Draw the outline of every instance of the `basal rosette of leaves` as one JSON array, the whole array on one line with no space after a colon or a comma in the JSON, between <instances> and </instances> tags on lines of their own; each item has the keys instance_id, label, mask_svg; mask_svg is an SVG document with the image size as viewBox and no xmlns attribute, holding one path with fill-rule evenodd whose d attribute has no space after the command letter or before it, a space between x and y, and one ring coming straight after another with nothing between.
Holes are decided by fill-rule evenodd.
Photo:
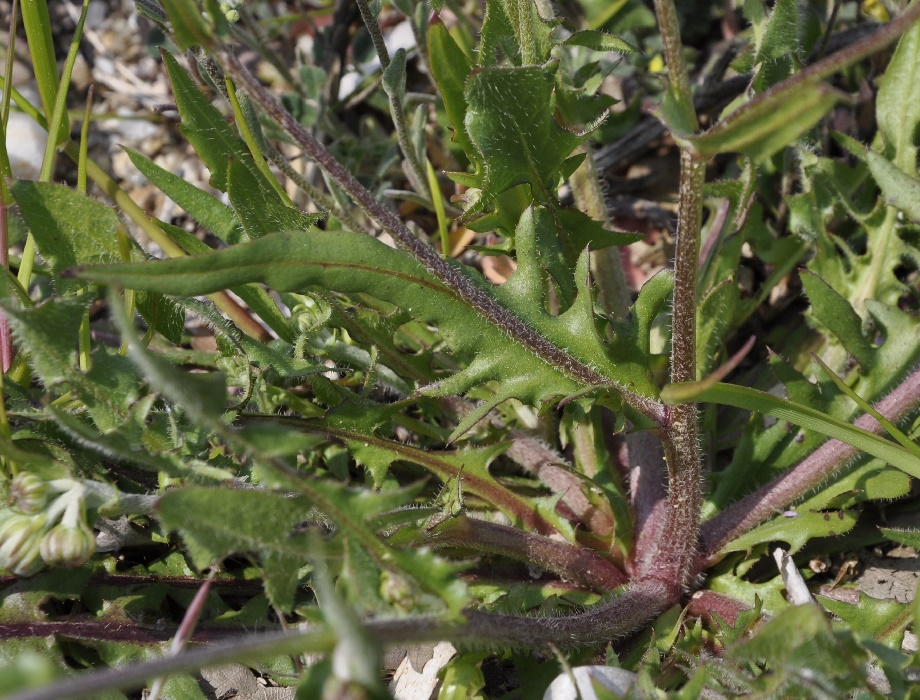
<instances>
[{"instance_id":1,"label":"basal rosette of leaves","mask_svg":"<svg viewBox=\"0 0 920 700\"><path fill-rule=\"evenodd\" d=\"M261 7L210 0L142 0L137 9L170 37L161 54L187 141L210 173L210 190L200 189L134 150L127 154L139 172L183 209L206 237L146 216L80 149L63 148L118 206L49 179L5 182L1 194L30 232L16 275L4 273L0 305L18 354L4 375L0 443L6 504L0 514L0 565L8 572L0 612L5 658L0 683L29 698L120 696L152 679L162 697L202 697L193 671L233 660L253 665L305 697L387 697L380 661L385 648L449 640L460 650L445 668L439 698L502 696L484 677L488 664L515 667L518 696L539 697L563 667L597 658L635 674L635 693L675 697L881 694L908 698L917 654L902 645L917 606L872 598L850 586L823 588L807 564L817 554L888 542L917 546L916 532L881 525L879 502L911 513L911 477L920 477L916 416L919 399L917 136L920 125L920 4L875 27L846 3L839 17L789 1L743 3L744 30L724 56L689 67L678 23L705 22L667 2L584 3L576 22L549 16L543 2L488 0L481 17L444 2L335 5L336 20L357 28L381 66L348 105L365 108L379 142L361 149L325 55L350 49L334 23L314 37L314 55L284 66L277 45L290 18L267 22ZM618 252L643 238L612 225L592 155L592 139L617 130L652 128L630 108L615 114L604 83L619 71L637 82L667 130L661 150L679 154L674 261L630 293ZM769 554L780 545L812 581L815 604L792 606ZM851 119L853 93L883 64L870 128ZM748 87L707 108L702 98L730 65ZM395 18L408 23L418 47L390 53L381 29ZM514 269L500 285L482 274L484 256L509 255ZM249 48L276 69L271 87L238 58ZM204 324L215 343L197 350L186 337L189 316ZM465 254L450 255L451 229L483 234ZM128 235L128 220L171 259L155 260ZM62 104L31 111L44 126L67 118ZM666 81L643 72L663 61Z\"/></svg>"}]
</instances>

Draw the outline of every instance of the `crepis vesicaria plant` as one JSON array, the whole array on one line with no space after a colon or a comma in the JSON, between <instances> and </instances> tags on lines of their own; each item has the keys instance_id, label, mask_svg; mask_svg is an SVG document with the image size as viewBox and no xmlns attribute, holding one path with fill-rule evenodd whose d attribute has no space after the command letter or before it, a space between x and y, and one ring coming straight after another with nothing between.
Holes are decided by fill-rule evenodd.
<instances>
[{"instance_id":1,"label":"crepis vesicaria plant","mask_svg":"<svg viewBox=\"0 0 920 700\"><path fill-rule=\"evenodd\" d=\"M9 181L2 203L17 205L28 234L16 278L4 276L3 312L19 354L6 334L2 447L9 502L0 529L0 564L20 579L16 607L0 606L10 641L63 633L42 673L51 678L69 664L116 666L20 695L24 698L90 696L172 673L166 693L179 693L190 670L230 660L270 661L275 678L324 697L384 696L378 654L383 647L448 640L462 650L445 669L443 697L481 697L485 654L515 662L522 694L541 694L555 673L533 656L554 649L576 661L607 645L607 662L636 671L636 692L721 697L743 693L840 697L859 689L905 695L913 656L899 648L912 608L845 590L813 602L788 555L820 551L863 521L876 541L920 542L914 531L874 528L872 502L903 498L920 469L913 415L920 399L917 273L920 207L916 141L920 116L920 3L911 3L875 26L845 1L830 14L806 2L748 0L738 12L751 27L708 63L689 68L673 2L628 2L630 19L586 10L594 26L620 27L630 40L553 17L548 2L487 0L482 17L445 2L335 3L335 20L293 66L276 50L258 4L143 0L136 7L170 38L162 54L185 136L211 175L207 193L131 150L136 169L183 208L208 238L148 217L80 149L67 144L64 103L75 47L58 82L52 56L39 82L45 113L24 103L59 145L120 209L49 181ZM647 134L665 133L680 159L674 263L630 293L618 250L642 237L612 226L594 162L617 160ZM381 66L363 94L362 137L342 120L339 63L357 25ZM614 141L635 110L610 117L604 80L618 70L657 95L657 113ZM827 114L850 115L853 92L890 55L874 101L874 126L829 132ZM210 641L235 629L278 626L287 626L140 665L124 665L166 639ZM87 304L101 296L123 347L92 342ZM141 634L140 618L162 619L168 587L187 611L180 627ZM279 101L239 56L249 46L274 66L284 97ZM182 332L187 313L203 319L217 340L212 352L189 350ZM808 309L789 323L769 320L769 301L802 290ZM401 16L416 39L411 53L388 49L381 25ZM31 5L23 17L37 70L44 17ZM125 234L128 219L171 259L153 262ZM513 260L513 272L497 285L479 272L500 254ZM79 601L89 618L40 607L49 599ZM788 552L778 575L761 560L779 542ZM175 592L212 567L196 600ZM649 81L643 71L663 57L667 81ZM296 654L328 653L329 662L303 668ZM3 672L22 685L28 656ZM761 270L756 286L741 285L741 270ZM463 253L465 233L485 244Z\"/></svg>"}]
</instances>

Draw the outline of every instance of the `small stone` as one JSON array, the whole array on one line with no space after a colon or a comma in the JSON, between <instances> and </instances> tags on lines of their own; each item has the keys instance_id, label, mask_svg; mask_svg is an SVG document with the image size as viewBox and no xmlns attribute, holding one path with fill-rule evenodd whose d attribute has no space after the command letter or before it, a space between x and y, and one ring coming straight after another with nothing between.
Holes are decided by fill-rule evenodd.
<instances>
[{"instance_id":1,"label":"small stone","mask_svg":"<svg viewBox=\"0 0 920 700\"><path fill-rule=\"evenodd\" d=\"M47 140L47 132L28 116L22 112L10 111L6 135L6 143L13 177L17 179L35 180L39 178Z\"/></svg>"},{"instance_id":2,"label":"small stone","mask_svg":"<svg viewBox=\"0 0 920 700\"><path fill-rule=\"evenodd\" d=\"M598 700L598 693L594 690L596 686L606 691L603 697L624 697L628 694L636 679L636 674L623 669L605 666L579 666L571 669L571 673L565 672L556 677L544 694L543 700Z\"/></svg>"}]
</instances>

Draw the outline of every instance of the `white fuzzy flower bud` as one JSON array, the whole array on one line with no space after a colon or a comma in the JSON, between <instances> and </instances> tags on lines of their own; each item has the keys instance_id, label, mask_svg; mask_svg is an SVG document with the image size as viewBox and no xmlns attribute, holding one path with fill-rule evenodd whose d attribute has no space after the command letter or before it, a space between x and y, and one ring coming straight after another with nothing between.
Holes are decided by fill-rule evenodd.
<instances>
[{"instance_id":1,"label":"white fuzzy flower bud","mask_svg":"<svg viewBox=\"0 0 920 700\"><path fill-rule=\"evenodd\" d=\"M21 515L17 514L9 518L0 525L0 565L18 576L27 576L35 574L43 568L44 564L40 556L40 543L47 527L45 515Z\"/></svg>"},{"instance_id":2,"label":"white fuzzy flower bud","mask_svg":"<svg viewBox=\"0 0 920 700\"><path fill-rule=\"evenodd\" d=\"M74 568L81 566L95 553L96 547L95 538L92 531L85 523L81 522L75 525L70 525L62 522L53 528L41 539L40 552L42 559L51 566L64 566Z\"/></svg>"},{"instance_id":3,"label":"white fuzzy flower bud","mask_svg":"<svg viewBox=\"0 0 920 700\"><path fill-rule=\"evenodd\" d=\"M49 491L48 483L36 474L24 471L17 474L13 479L10 485L10 504L13 509L21 513L28 515L36 514L42 511L47 503Z\"/></svg>"}]
</instances>

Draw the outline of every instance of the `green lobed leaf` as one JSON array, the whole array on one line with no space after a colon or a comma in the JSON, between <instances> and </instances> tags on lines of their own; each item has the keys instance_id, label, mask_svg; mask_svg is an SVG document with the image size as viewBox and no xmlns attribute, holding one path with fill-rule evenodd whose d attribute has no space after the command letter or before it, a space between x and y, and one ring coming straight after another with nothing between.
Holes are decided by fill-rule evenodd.
<instances>
[{"instance_id":1,"label":"green lobed leaf","mask_svg":"<svg viewBox=\"0 0 920 700\"><path fill-rule=\"evenodd\" d=\"M814 604L788 607L746 640L726 651L726 658L733 664L764 664L770 670L757 676L753 681L761 697L811 697L813 687L821 687L828 697L849 697L854 690L867 687L864 665L868 655L851 634L835 634L822 609Z\"/></svg>"},{"instance_id":2,"label":"green lobed leaf","mask_svg":"<svg viewBox=\"0 0 920 700\"><path fill-rule=\"evenodd\" d=\"M920 181L906 172L882 155L871 149L866 149L866 160L873 177L880 188L887 204L901 210L915 223L920 223Z\"/></svg>"},{"instance_id":3,"label":"green lobed leaf","mask_svg":"<svg viewBox=\"0 0 920 700\"><path fill-rule=\"evenodd\" d=\"M724 553L735 551L749 551L758 544L782 541L789 544L789 553L794 554L815 538L836 536L846 533L855 526L860 514L854 511L816 512L804 512L789 511L795 515L782 514L748 532L725 545L719 552Z\"/></svg>"},{"instance_id":4,"label":"green lobed leaf","mask_svg":"<svg viewBox=\"0 0 920 700\"><path fill-rule=\"evenodd\" d=\"M895 542L912 547L920 549L920 530L912 530L893 528L889 528L879 527L880 530L885 537Z\"/></svg>"},{"instance_id":5,"label":"green lobed leaf","mask_svg":"<svg viewBox=\"0 0 920 700\"><path fill-rule=\"evenodd\" d=\"M508 447L502 443L486 447L444 451L418 448L379 436L374 432L383 419L373 417L382 412L371 407L347 406L329 412L323 418L307 419L247 415L242 419L245 423L267 421L271 424L296 426L300 431L322 434L344 442L358 463L368 468L376 485L381 484L390 465L397 460L415 464L425 469L444 483L459 479L463 493L478 496L508 517L516 526L546 534L560 533L574 537L571 526L552 509L540 509L534 499L519 495L496 480L489 471L490 463ZM389 406L384 408L384 412L393 412Z\"/></svg>"},{"instance_id":6,"label":"green lobed leaf","mask_svg":"<svg viewBox=\"0 0 920 700\"><path fill-rule=\"evenodd\" d=\"M440 18L436 15L429 24L428 33L428 47L431 72L437 84L449 120L453 128L452 141L456 143L471 157L478 155L466 131L465 122L467 107L465 86L473 67L472 63L450 34Z\"/></svg>"},{"instance_id":7,"label":"green lobed leaf","mask_svg":"<svg viewBox=\"0 0 920 700\"><path fill-rule=\"evenodd\" d=\"M912 620L910 605L887 599L876 599L860 591L858 603L850 604L824 596L819 596L820 604L835 615L849 624L855 632L893 644L900 644L905 629Z\"/></svg>"},{"instance_id":8,"label":"green lobed leaf","mask_svg":"<svg viewBox=\"0 0 920 700\"><path fill-rule=\"evenodd\" d=\"M857 503L871 500L892 501L907 494L911 487L911 478L899 470L893 469L880 460L873 459L855 468L849 470L843 476L836 476L834 480L822 487L795 507L804 511L813 510L825 510L833 507L848 508Z\"/></svg>"},{"instance_id":9,"label":"green lobed leaf","mask_svg":"<svg viewBox=\"0 0 920 700\"><path fill-rule=\"evenodd\" d=\"M390 546L378 537L374 522L379 516L404 506L416 497L420 489L420 484L403 489L377 492L351 489L341 484L324 480L299 478L295 481L285 478L278 481L278 485L284 484L301 492L345 533L360 542L366 552L373 557L380 567L392 573L409 575L418 588L446 604L452 614L457 615L469 601L466 585L457 575L467 565L453 563L435 555L430 549L400 550Z\"/></svg>"},{"instance_id":10,"label":"green lobed leaf","mask_svg":"<svg viewBox=\"0 0 920 700\"><path fill-rule=\"evenodd\" d=\"M184 295L196 295L251 281L260 281L280 291L296 291L313 285L343 293L366 293L405 309L421 322L434 323L457 354L475 357L468 367L426 389L426 393L440 396L465 392L490 380L501 380L494 398L471 415L469 426L497 403L513 397L531 404L570 394L583 388L560 367L552 367L532 355L526 348L508 342L505 334L428 274L421 266L406 254L390 248L369 237L341 232L309 234L275 234L205 256L133 266L118 265L83 269L77 274L103 282L114 282L135 288L161 290ZM579 289L578 302L558 318L545 311L542 288L539 298L530 298L532 279L526 263L517 282L513 278L503 287L492 291L472 272L463 272L552 341L616 381L630 385L633 391L653 395L656 390L646 365L630 351L638 343L647 343L638 329L625 334L620 361L616 344L611 352L597 333L588 282L587 259L584 255L576 278ZM645 318L635 323L651 323Z\"/></svg>"},{"instance_id":11,"label":"green lobed leaf","mask_svg":"<svg viewBox=\"0 0 920 700\"><path fill-rule=\"evenodd\" d=\"M474 211L515 185L526 183L531 185L535 199L546 200L546 186L575 148L587 138L587 133L574 133L560 128L554 118L554 79L543 67L524 67L520 68L485 68L471 75L466 86L467 109L465 120L466 129L483 162L478 185L482 192L480 201Z\"/></svg>"},{"instance_id":12,"label":"green lobed leaf","mask_svg":"<svg viewBox=\"0 0 920 700\"><path fill-rule=\"evenodd\" d=\"M876 357L876 352L863 333L861 320L848 301L819 276L807 270L802 270L800 275L805 292L811 303L811 315L839 339L844 348L867 370L873 367Z\"/></svg>"},{"instance_id":13,"label":"green lobed leaf","mask_svg":"<svg viewBox=\"0 0 920 700\"><path fill-rule=\"evenodd\" d=\"M118 243L118 231L121 225L113 209L69 187L51 183L20 180L12 183L11 189L22 214L33 234L37 248L55 274L75 265L115 262L121 259ZM56 284L61 294L68 294L86 287L85 283L56 276Z\"/></svg>"},{"instance_id":14,"label":"green lobed leaf","mask_svg":"<svg viewBox=\"0 0 920 700\"><path fill-rule=\"evenodd\" d=\"M856 380L850 387L866 401L876 401L897 382L916 361L920 355L920 345L915 341L920 330L920 319L897 308L870 299L865 301L865 307L876 331L883 341L877 349L876 365L873 372L858 375Z\"/></svg>"},{"instance_id":15,"label":"green lobed leaf","mask_svg":"<svg viewBox=\"0 0 920 700\"><path fill-rule=\"evenodd\" d=\"M904 259L920 260L920 249L898 233L902 230L898 208L902 207L911 219L917 212L915 203L910 201L911 177L883 156L845 135L835 134L836 140L853 155L868 166L871 157L885 195L877 203L872 199L860 209L854 207L850 200L854 196L838 184L841 178L836 171L815 173L815 182L836 193L835 199L846 208L865 230L866 242L855 244L866 248L864 253L856 254L836 237L828 233L823 225L816 241L819 250L809 266L837 289L847 289L856 309L874 299L894 307L907 290L897 273ZM824 218L828 219L836 215L833 211L827 211ZM885 206L887 198L893 198L892 207Z\"/></svg>"},{"instance_id":16,"label":"green lobed leaf","mask_svg":"<svg viewBox=\"0 0 920 700\"><path fill-rule=\"evenodd\" d=\"M565 46L578 46L601 52L635 53L640 51L637 47L622 39L609 33L597 30L582 30L574 33L559 43Z\"/></svg>"},{"instance_id":17,"label":"green lobed leaf","mask_svg":"<svg viewBox=\"0 0 920 700\"><path fill-rule=\"evenodd\" d=\"M188 487L167 492L158 502L157 517L167 531L179 531L182 535L195 566L199 569L204 569L235 553L253 554L259 556L266 578L266 592L273 605L289 612L293 605L299 570L307 564L312 554L309 539L304 533L298 533L298 527L306 518L312 504L307 499L257 490L236 491L222 488Z\"/></svg>"},{"instance_id":18,"label":"green lobed leaf","mask_svg":"<svg viewBox=\"0 0 920 700\"><path fill-rule=\"evenodd\" d=\"M881 81L876 103L878 126L889 148L893 150L893 162L900 168L910 173L916 172L917 130L920 123L920 25L915 24L903 34Z\"/></svg>"}]
</instances>

